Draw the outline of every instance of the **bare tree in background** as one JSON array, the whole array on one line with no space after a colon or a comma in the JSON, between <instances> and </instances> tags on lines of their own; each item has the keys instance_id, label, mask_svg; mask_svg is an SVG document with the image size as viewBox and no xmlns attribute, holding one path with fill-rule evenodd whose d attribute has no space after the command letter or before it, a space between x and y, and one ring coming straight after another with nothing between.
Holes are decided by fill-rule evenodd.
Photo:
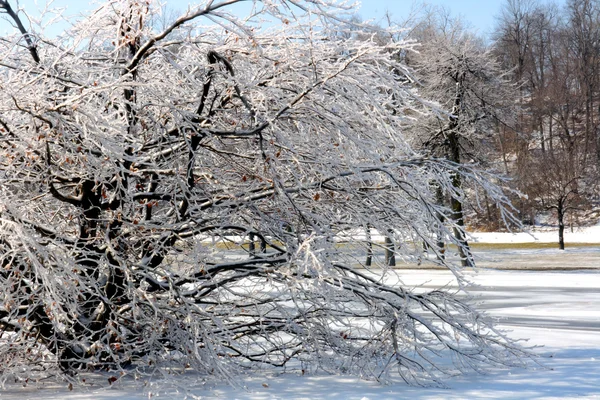
<instances>
[{"instance_id":1,"label":"bare tree in background","mask_svg":"<svg viewBox=\"0 0 600 400\"><path fill-rule=\"evenodd\" d=\"M577 0L569 1L561 11L554 5L543 5L533 1L511 0L506 3L496 34L496 51L506 67L515 67L514 81L519 84L521 110L512 141L505 146L505 154L512 154L513 158L507 165L507 169L515 178L515 182L528 196L527 204L517 204L529 223L533 223L537 213L554 210L559 230L559 247L564 249L564 230L566 214L583 215L598 204L598 173L596 151L598 108L598 83L600 67L600 15L597 1Z\"/></svg>"},{"instance_id":2,"label":"bare tree in background","mask_svg":"<svg viewBox=\"0 0 600 400\"><path fill-rule=\"evenodd\" d=\"M417 23L410 36L419 41L418 54L409 55L409 65L415 69L415 74L422 86L421 91L425 97L436 102L440 108L437 113L433 113L428 121L416 127L415 134L420 138L422 146L436 156L443 157L456 164L468 163L474 160L482 161L481 155L486 152L485 147L493 143L492 137L498 123L505 123L511 118L508 110L513 102L514 94L514 87L508 79L507 73L501 69L493 56L478 38L466 30L458 20L452 20L442 12L431 12ZM453 177L452 185L462 196L450 196L450 203L452 210L451 218L455 223L454 235L461 244L460 251L463 266L473 266L473 261L465 233L464 205L467 200L463 188L462 176L458 174Z\"/></svg>"},{"instance_id":3,"label":"bare tree in background","mask_svg":"<svg viewBox=\"0 0 600 400\"><path fill-rule=\"evenodd\" d=\"M568 214L584 208L586 204L586 187L583 173L584 169L580 160L569 159L569 153L562 151L556 151L541 156L530 164L529 169L532 179L529 191L534 195L534 200L538 201L543 208L555 212L558 225L558 245L561 250L565 250L564 233Z\"/></svg>"}]
</instances>

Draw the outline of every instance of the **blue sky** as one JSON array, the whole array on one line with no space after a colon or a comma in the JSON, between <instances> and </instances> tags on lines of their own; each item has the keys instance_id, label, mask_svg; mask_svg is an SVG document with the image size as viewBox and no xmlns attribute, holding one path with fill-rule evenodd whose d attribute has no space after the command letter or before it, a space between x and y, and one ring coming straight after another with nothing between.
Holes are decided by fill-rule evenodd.
<instances>
[{"instance_id":1,"label":"blue sky","mask_svg":"<svg viewBox=\"0 0 600 400\"><path fill-rule=\"evenodd\" d=\"M480 34L484 35L490 33L494 27L496 17L500 12L502 6L506 0L430 0L425 3L435 6L443 7L450 12L450 16L459 17ZM387 9L390 13L393 20L401 20L407 17L415 4L422 4L408 0L363 0L359 13L365 19L372 19L379 20L385 13Z\"/></svg>"},{"instance_id":2,"label":"blue sky","mask_svg":"<svg viewBox=\"0 0 600 400\"><path fill-rule=\"evenodd\" d=\"M490 34L495 24L495 19L506 0L428 0L428 4L444 7L455 17L460 16L471 27L483 35ZM414 4L412 0L362 0L362 6L356 11L364 19L374 19L378 21L382 19L387 10L392 16L393 20L401 20L407 17ZM65 7L67 15L77 14L94 8L89 0L54 0L53 7ZM35 15L35 11L40 5L45 3L44 0L37 0L38 6L34 0L19 0L20 7L27 9L30 14ZM168 7L177 10L185 10L189 4L195 3L189 0L166 0ZM0 32L5 32L7 25L6 21L0 20ZM8 0L14 7L16 0ZM564 0L559 0L558 3L564 3Z\"/></svg>"}]
</instances>

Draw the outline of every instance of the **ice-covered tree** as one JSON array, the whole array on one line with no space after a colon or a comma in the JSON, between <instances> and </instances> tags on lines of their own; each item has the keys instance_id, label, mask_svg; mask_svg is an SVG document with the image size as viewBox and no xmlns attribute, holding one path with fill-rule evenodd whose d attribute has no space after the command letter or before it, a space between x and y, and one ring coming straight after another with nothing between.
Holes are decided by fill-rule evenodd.
<instances>
[{"instance_id":1,"label":"ice-covered tree","mask_svg":"<svg viewBox=\"0 0 600 400\"><path fill-rule=\"evenodd\" d=\"M444 374L491 365L519 365L527 353L495 330L489 321L454 292L408 288L376 258L368 270L361 264L368 247L380 246L359 237L365 226L390 234L398 257L407 263L420 261L423 241L432 247L437 236L461 246L453 231L452 210L437 204L433 181L455 198L462 195L454 183L457 176L483 188L502 208L506 198L486 173L457 163L425 157L409 148L402 133L431 113L413 88L407 69L394 54L411 48L409 43L345 39L329 30L341 28L326 1L256 1L252 19L242 21L228 12L236 0L203 1L159 32L147 23L158 9L153 2L109 1L57 38L44 38L43 33L22 29L0 40L0 294L0 361L3 379L59 368L66 373L105 368L139 372L174 365L211 375L228 376L246 368L291 365L308 371L321 368L383 379L393 375L415 384L437 381ZM9 21L22 27L20 14L5 0L0 3ZM440 259L461 280L459 267Z\"/></svg>"},{"instance_id":2,"label":"ice-covered tree","mask_svg":"<svg viewBox=\"0 0 600 400\"><path fill-rule=\"evenodd\" d=\"M465 29L459 20L450 19L443 11L429 11L426 15L416 22L413 30L409 36L420 43L417 54L408 54L407 63L416 70L415 74L421 85L421 94L441 107L441 112L431 113L429 118L416 125L414 130L424 150L458 164L474 160L485 161L494 142L492 138L497 126L512 121L510 107L513 103L516 92L505 71L500 66L495 57L477 36ZM473 263L466 236L463 231L465 225L464 212L466 196L451 196L449 201L453 212L452 217L456 223L455 235L463 244L460 250L463 265L467 266ZM457 192L463 191L463 184L461 174L456 174L452 183ZM443 199L443 192L439 197Z\"/></svg>"}]
</instances>

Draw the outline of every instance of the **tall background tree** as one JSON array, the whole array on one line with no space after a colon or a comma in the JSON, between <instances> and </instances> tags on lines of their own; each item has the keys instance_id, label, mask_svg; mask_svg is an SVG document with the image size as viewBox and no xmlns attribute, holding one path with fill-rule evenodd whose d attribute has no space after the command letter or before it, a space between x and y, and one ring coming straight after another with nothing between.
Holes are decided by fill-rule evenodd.
<instances>
[{"instance_id":1,"label":"tall background tree","mask_svg":"<svg viewBox=\"0 0 600 400\"><path fill-rule=\"evenodd\" d=\"M418 42L417 52L407 54L406 63L414 69L423 96L435 102L437 109L411 132L418 147L436 157L442 157L458 165L477 162L489 168L494 163L497 153L488 151L493 144L497 128L513 121L512 113L514 106L515 88L482 40L468 31L459 20L452 19L442 10L428 9L425 15L407 23L413 26L408 37ZM465 206L471 196L467 195L468 187L464 186L460 176L456 175L453 180L453 187L462 194L458 197L448 196L443 193L437 194L440 200L447 197L453 212L452 218L457 224L453 235L462 244L460 254L463 266L474 265L465 234Z\"/></svg>"}]
</instances>

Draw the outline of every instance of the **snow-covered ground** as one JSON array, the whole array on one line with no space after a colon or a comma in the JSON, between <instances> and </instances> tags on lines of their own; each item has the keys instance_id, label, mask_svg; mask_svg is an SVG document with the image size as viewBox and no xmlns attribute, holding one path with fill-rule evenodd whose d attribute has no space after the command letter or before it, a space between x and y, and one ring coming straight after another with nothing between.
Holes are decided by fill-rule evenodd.
<instances>
[{"instance_id":1,"label":"snow-covered ground","mask_svg":"<svg viewBox=\"0 0 600 400\"><path fill-rule=\"evenodd\" d=\"M525 232L510 233L506 232L477 232L470 234L476 242L487 243L501 243L505 244L512 243L558 243L558 230L551 228L544 228L538 227L527 233ZM567 246L574 243L600 244L600 224L594 226L579 228L566 228L564 234L565 242Z\"/></svg>"},{"instance_id":2,"label":"snow-covered ground","mask_svg":"<svg viewBox=\"0 0 600 400\"><path fill-rule=\"evenodd\" d=\"M535 349L545 367L493 371L486 375L473 374L447 380L448 389L409 387L400 383L385 386L351 377L325 375L311 376L290 372L277 375L267 374L250 376L239 380L237 388L224 384L199 384L197 379L184 376L179 379L180 388L161 386L160 382L141 386L140 382L118 381L110 387L103 376L88 377L87 388L69 391L66 383L45 383L40 389L33 386L9 385L0 394L0 399L21 400L30 399L65 400L143 399L153 398L179 399L188 398L257 400L278 399L345 399L368 400L395 399L531 399L576 398L600 399L600 245L571 248L565 252L542 248L484 248L477 251L484 265L495 267L510 265L516 268L511 270L483 269L467 272L468 278L477 286L470 292L479 298L481 309L497 320L500 328L511 330L510 336L514 338L530 338L528 345L545 346ZM427 287L437 287L454 282L449 272L441 270L398 270L402 282L409 286L423 284ZM600 226L586 230L581 239L571 241L582 243L600 243ZM502 234L485 234L497 238L494 243L502 243ZM550 270L562 267L568 270ZM513 239L519 244L524 240Z\"/></svg>"}]
</instances>

